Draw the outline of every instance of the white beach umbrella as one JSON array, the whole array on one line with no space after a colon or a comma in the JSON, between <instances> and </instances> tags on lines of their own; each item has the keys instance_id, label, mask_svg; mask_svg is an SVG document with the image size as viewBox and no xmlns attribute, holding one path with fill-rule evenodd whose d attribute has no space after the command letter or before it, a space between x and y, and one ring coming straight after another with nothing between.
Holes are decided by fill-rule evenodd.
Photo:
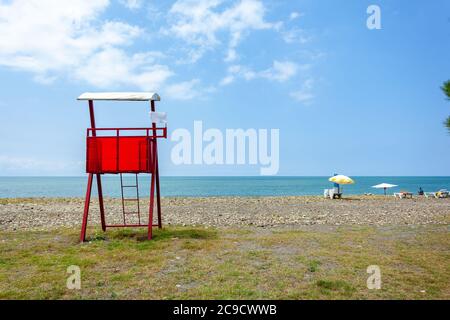
<instances>
[{"instance_id":1,"label":"white beach umbrella","mask_svg":"<svg viewBox=\"0 0 450 320\"><path fill-rule=\"evenodd\" d=\"M397 185L386 183L382 183L374 186L372 186L372 188L383 189L384 189L384 193L386 196L386 192L387 188L397 187Z\"/></svg>"}]
</instances>

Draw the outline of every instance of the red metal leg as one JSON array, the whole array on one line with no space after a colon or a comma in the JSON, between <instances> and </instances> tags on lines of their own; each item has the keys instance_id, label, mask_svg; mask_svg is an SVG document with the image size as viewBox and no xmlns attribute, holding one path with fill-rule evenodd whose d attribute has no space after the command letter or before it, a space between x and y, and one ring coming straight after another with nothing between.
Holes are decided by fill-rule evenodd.
<instances>
[{"instance_id":1,"label":"red metal leg","mask_svg":"<svg viewBox=\"0 0 450 320\"><path fill-rule=\"evenodd\" d=\"M97 185L99 200L100 210L101 220L102 230L105 231L106 231L106 226L104 208L103 197L101 179L101 175L96 173Z\"/></svg>"},{"instance_id":2,"label":"red metal leg","mask_svg":"<svg viewBox=\"0 0 450 320\"><path fill-rule=\"evenodd\" d=\"M100 174L96 174L97 183L97 187L99 199L100 210L101 220L102 230L106 232L106 227L104 211L103 195L102 190L101 178ZM96 128L95 122L94 109L94 105L92 100L89 100L89 108L91 124L91 128L94 129ZM96 137L96 130L92 131L92 137Z\"/></svg>"},{"instance_id":3,"label":"red metal leg","mask_svg":"<svg viewBox=\"0 0 450 320\"><path fill-rule=\"evenodd\" d=\"M156 165L155 163L156 169L155 167L156 181L156 194L157 206L158 224L158 228L161 229L162 227L161 210L160 191L160 187L159 172L158 157L156 153L155 157Z\"/></svg>"},{"instance_id":4,"label":"red metal leg","mask_svg":"<svg viewBox=\"0 0 450 320\"><path fill-rule=\"evenodd\" d=\"M88 177L88 182L86 194L84 210L80 237L80 241L83 242L85 241L86 230L87 226L88 217L90 200L92 187L93 176L92 172Z\"/></svg>"},{"instance_id":5,"label":"red metal leg","mask_svg":"<svg viewBox=\"0 0 450 320\"><path fill-rule=\"evenodd\" d=\"M148 231L148 239L151 240L152 238L152 233L153 219L154 201L155 181L155 172L153 172L151 178L150 196L149 211Z\"/></svg>"},{"instance_id":6,"label":"red metal leg","mask_svg":"<svg viewBox=\"0 0 450 320\"><path fill-rule=\"evenodd\" d=\"M157 141L155 138L154 142L155 168L155 170L153 171L156 175L156 188L157 204L158 224L158 228L162 228L161 210L160 195L160 191L159 170L158 162L157 147ZM155 103L152 99L151 104L151 111L155 113ZM152 127L155 131L156 127L156 124L152 122ZM155 132L152 133L155 134Z\"/></svg>"}]
</instances>

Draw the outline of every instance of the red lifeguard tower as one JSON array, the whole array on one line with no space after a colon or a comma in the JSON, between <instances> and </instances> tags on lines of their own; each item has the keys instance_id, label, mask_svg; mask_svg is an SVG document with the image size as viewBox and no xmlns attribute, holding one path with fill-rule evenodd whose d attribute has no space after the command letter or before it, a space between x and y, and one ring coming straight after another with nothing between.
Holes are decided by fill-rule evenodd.
<instances>
[{"instance_id":1,"label":"red lifeguard tower","mask_svg":"<svg viewBox=\"0 0 450 320\"><path fill-rule=\"evenodd\" d=\"M155 93L143 92L104 92L100 93L85 93L79 96L78 100L88 100L91 127L87 129L86 146L86 171L88 175L88 179L85 203L80 238L81 243L85 241L93 179L95 174L97 183L102 231L115 227L148 227L148 239L152 239L152 226L162 227L161 215L160 192L157 145L157 139L162 138L167 138L167 127L165 119L165 113L156 113L155 108L155 101L160 101L159 95ZM152 125L148 128L97 128L95 124L94 105L95 100L114 101L142 101L150 103ZM106 224L102 186L102 174L120 174L123 222L119 224ZM148 223L141 222L141 209L139 203L139 191L138 176L142 173L151 175L148 217ZM121 174L136 174L136 185L125 185ZM136 198L124 198L124 188L136 188ZM125 203L129 201L137 201L136 211L127 212ZM153 225L153 219L155 188L156 190L156 199L158 223ZM131 223L127 222L127 215L137 215L137 222ZM164 127L157 127L157 123L164 123Z\"/></svg>"}]
</instances>

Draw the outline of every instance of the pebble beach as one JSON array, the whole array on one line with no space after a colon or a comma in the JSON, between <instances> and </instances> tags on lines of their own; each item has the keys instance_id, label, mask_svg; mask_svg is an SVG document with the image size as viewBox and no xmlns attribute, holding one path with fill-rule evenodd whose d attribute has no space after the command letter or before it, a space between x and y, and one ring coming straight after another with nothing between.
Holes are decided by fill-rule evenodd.
<instances>
[{"instance_id":1,"label":"pebble beach","mask_svg":"<svg viewBox=\"0 0 450 320\"><path fill-rule=\"evenodd\" d=\"M331 200L316 196L294 196L292 197L224 197L190 198L167 197L162 199L163 225L224 227L247 226L264 228L286 226L330 225L334 226L347 225L371 225L375 226L398 225L448 224L450 220L450 199L430 199L419 197L411 199L396 199L391 196L349 196L341 200ZM0 230L42 230L55 228L80 226L83 212L84 198L16 198L14 199L0 199ZM107 225L123 222L121 199L106 198L105 203ZM88 225L100 225L98 201L92 199ZM148 216L148 201L140 200L141 222L146 223ZM136 223L137 215L129 215L127 223ZM127 211L135 211L134 207L127 207Z\"/></svg>"}]
</instances>

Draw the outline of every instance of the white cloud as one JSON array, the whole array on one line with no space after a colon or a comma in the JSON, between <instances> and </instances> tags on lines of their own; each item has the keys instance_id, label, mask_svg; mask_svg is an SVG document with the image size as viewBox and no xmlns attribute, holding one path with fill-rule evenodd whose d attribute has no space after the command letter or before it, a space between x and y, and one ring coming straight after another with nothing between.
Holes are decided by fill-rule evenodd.
<instances>
[{"instance_id":1,"label":"white cloud","mask_svg":"<svg viewBox=\"0 0 450 320\"><path fill-rule=\"evenodd\" d=\"M200 79L193 79L191 80L172 84L166 87L163 93L170 99L177 100L205 99L210 94L216 91L216 88L213 86L207 86L205 87L201 86L201 82Z\"/></svg>"},{"instance_id":2,"label":"white cloud","mask_svg":"<svg viewBox=\"0 0 450 320\"><path fill-rule=\"evenodd\" d=\"M193 79L193 80L173 84L167 87L165 92L169 98L177 100L188 100L196 98L200 95L200 93L196 87L197 87L201 80L197 79Z\"/></svg>"},{"instance_id":3,"label":"white cloud","mask_svg":"<svg viewBox=\"0 0 450 320\"><path fill-rule=\"evenodd\" d=\"M80 161L59 161L35 158L36 157L21 157L0 155L0 174L5 175L35 174L43 175L44 174L63 174L69 172L73 172L75 173L82 172L84 163Z\"/></svg>"},{"instance_id":4,"label":"white cloud","mask_svg":"<svg viewBox=\"0 0 450 320\"><path fill-rule=\"evenodd\" d=\"M294 11L293 13L292 11L289 17L290 20L294 20L298 18L302 15L301 13L297 12Z\"/></svg>"},{"instance_id":5,"label":"white cloud","mask_svg":"<svg viewBox=\"0 0 450 320\"><path fill-rule=\"evenodd\" d=\"M47 0L14 0L0 5L0 65L32 73L35 80L41 83L49 83L62 75L86 81L92 85L105 86L125 85L146 88L153 85L161 85L172 73L167 67L155 64L148 58L154 53L129 54L123 49L131 44L145 32L141 28L119 21L103 21L99 17L109 5L109 0L79 0L69 1Z\"/></svg>"},{"instance_id":6,"label":"white cloud","mask_svg":"<svg viewBox=\"0 0 450 320\"><path fill-rule=\"evenodd\" d=\"M110 0L76 0L70 1L48 0L10 0L0 2L0 66L31 73L34 80L42 84L49 84L62 77L84 82L96 87L105 88L115 88L124 87L128 89L157 90L161 89L174 99L197 99L215 88L201 88L201 81L197 79L167 85L168 80L174 76L174 71L165 63L166 57L160 52L150 51L136 52L133 45L139 40L147 37L145 30L140 27L118 20L111 21L101 18L110 4ZM160 28L162 34L180 39L184 46L170 44L168 50L172 55L174 63L192 63L199 60L207 51L223 46L223 60L230 64L239 59L238 46L253 30L277 30L286 42L303 41L304 34L301 29L285 30L282 23L273 23L266 21L266 9L262 1L256 0L178 0L170 7L167 24ZM260 78L280 82L287 81L296 75L301 67L294 62L274 60L272 67L262 70L255 70L239 65L232 65L220 83L222 86L231 84L238 79L251 80ZM151 5L141 0L119 0L123 5L133 10L145 6L150 8ZM300 14L293 12L289 18L296 19Z\"/></svg>"},{"instance_id":7,"label":"white cloud","mask_svg":"<svg viewBox=\"0 0 450 320\"><path fill-rule=\"evenodd\" d=\"M315 97L313 93L312 94L314 82L313 78L309 78L304 81L301 87L298 91L290 92L290 96L299 102L306 104L310 104Z\"/></svg>"},{"instance_id":8,"label":"white cloud","mask_svg":"<svg viewBox=\"0 0 450 320\"><path fill-rule=\"evenodd\" d=\"M155 59L162 54L158 52L152 52L138 53L130 56L120 49L111 48L107 48L91 56L83 65L79 67L75 73L75 77L95 86L103 88L109 88L121 85L125 86L130 85L143 90L158 90L162 85L173 73L167 66L155 64Z\"/></svg>"},{"instance_id":9,"label":"white cloud","mask_svg":"<svg viewBox=\"0 0 450 320\"><path fill-rule=\"evenodd\" d=\"M300 44L305 44L312 39L312 35L296 25L293 24L295 20L303 16L305 14L294 11L289 16L287 23L280 23L277 29L281 36L284 41L289 44L297 43Z\"/></svg>"},{"instance_id":10,"label":"white cloud","mask_svg":"<svg viewBox=\"0 0 450 320\"><path fill-rule=\"evenodd\" d=\"M76 64L80 57L94 50L101 45L95 37L103 30L96 30L90 25L99 13L107 7L108 1L102 0L65 2L46 0L41 1L33 0L17 0L7 4L0 5L0 64L33 72L42 73ZM104 33L111 37L111 31L120 29L120 36L129 33L134 34L136 30L125 25L104 25ZM116 44L118 39L124 37L113 37Z\"/></svg>"},{"instance_id":11,"label":"white cloud","mask_svg":"<svg viewBox=\"0 0 450 320\"><path fill-rule=\"evenodd\" d=\"M288 80L292 77L297 73L298 68L297 64L294 63L289 61L280 62L275 60L272 67L260 73L261 77L267 78L267 79L280 82L284 82Z\"/></svg>"},{"instance_id":12,"label":"white cloud","mask_svg":"<svg viewBox=\"0 0 450 320\"><path fill-rule=\"evenodd\" d=\"M260 71L254 71L244 66L238 65L233 65L228 68L228 74L221 80L220 85L224 86L230 84L237 78L242 78L248 81L258 78L263 78L271 81L284 82L290 79L295 76L300 68L304 69L306 66L300 66L293 62L289 61L279 61L275 60L270 68Z\"/></svg>"},{"instance_id":13,"label":"white cloud","mask_svg":"<svg viewBox=\"0 0 450 320\"><path fill-rule=\"evenodd\" d=\"M230 84L234 81L235 77L231 75L227 75L227 76L223 78L220 82L220 85L223 86Z\"/></svg>"},{"instance_id":14,"label":"white cloud","mask_svg":"<svg viewBox=\"0 0 450 320\"><path fill-rule=\"evenodd\" d=\"M311 40L311 36L306 33L303 29L295 28L285 31L281 31L281 35L284 41L289 44L294 43L304 44L310 41Z\"/></svg>"},{"instance_id":15,"label":"white cloud","mask_svg":"<svg viewBox=\"0 0 450 320\"><path fill-rule=\"evenodd\" d=\"M278 24L269 23L265 21L264 17L266 9L260 1L254 0L242 0L230 7L222 8L223 0L178 0L171 8L169 14L170 20L174 22L169 26L168 30L163 30L163 34L175 36L182 39L188 43L195 46L199 52L196 56L198 60L206 50L212 49L220 44L219 33L227 33L228 39L225 61L232 62L238 58L236 48L245 36L252 30L276 29Z\"/></svg>"},{"instance_id":16,"label":"white cloud","mask_svg":"<svg viewBox=\"0 0 450 320\"><path fill-rule=\"evenodd\" d=\"M120 3L126 7L131 10L135 10L141 8L143 4L143 1L141 0L120 0Z\"/></svg>"}]
</instances>

